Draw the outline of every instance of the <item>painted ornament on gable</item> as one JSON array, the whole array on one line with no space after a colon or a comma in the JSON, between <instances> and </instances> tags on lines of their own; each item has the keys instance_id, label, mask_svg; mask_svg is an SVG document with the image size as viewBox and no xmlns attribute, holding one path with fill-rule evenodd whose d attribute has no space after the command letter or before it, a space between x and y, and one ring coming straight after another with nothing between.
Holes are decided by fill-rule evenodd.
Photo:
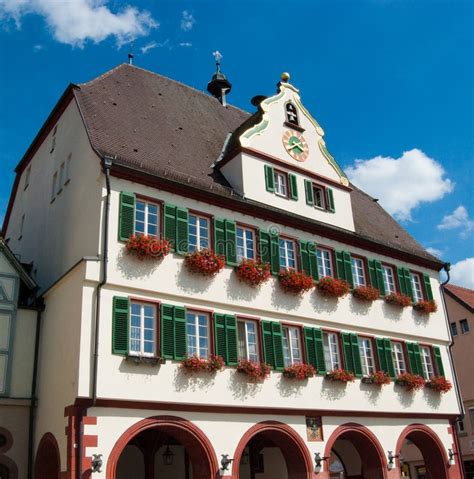
<instances>
[{"instance_id":1,"label":"painted ornament on gable","mask_svg":"<svg viewBox=\"0 0 474 479\"><path fill-rule=\"evenodd\" d=\"M282 138L284 146L288 154L294 159L298 161L303 162L308 158L309 152L309 148L307 143L304 137L300 133L293 130L288 130L283 134L283 138Z\"/></svg>"}]
</instances>

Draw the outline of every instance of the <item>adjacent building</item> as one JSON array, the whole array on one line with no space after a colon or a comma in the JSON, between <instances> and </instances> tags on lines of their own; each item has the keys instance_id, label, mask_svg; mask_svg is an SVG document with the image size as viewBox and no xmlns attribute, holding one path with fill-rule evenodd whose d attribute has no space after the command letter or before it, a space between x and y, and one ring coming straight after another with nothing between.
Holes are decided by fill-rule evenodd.
<instances>
[{"instance_id":1,"label":"adjacent building","mask_svg":"<svg viewBox=\"0 0 474 479\"><path fill-rule=\"evenodd\" d=\"M208 87L213 96L154 73L124 63L89 82L68 87L19 164L2 232L10 248L29 264L44 304L39 345L37 404L33 443L35 478L103 478L226 479L393 478L402 476L407 441L418 449L427 478L463 478L459 465L455 421L460 414L455 387L442 394L431 388L409 392L410 378L423 382L443 378L455 384L448 348L450 341L437 275L444 265L417 243L374 199L351 184L326 145L323 129L304 105L298 90L284 74L274 95L253 97L253 115L225 103L231 86L219 68ZM391 382L385 385L373 384L377 378ZM7 426L14 437L18 427ZM413 469L409 477L423 477Z\"/></svg>"}]
</instances>

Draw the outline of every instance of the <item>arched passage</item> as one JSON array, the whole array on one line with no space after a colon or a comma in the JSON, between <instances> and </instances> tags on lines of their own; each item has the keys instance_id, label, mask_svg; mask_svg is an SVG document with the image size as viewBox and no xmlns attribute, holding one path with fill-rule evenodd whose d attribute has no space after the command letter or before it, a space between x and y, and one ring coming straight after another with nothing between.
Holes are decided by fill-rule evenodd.
<instances>
[{"instance_id":1,"label":"arched passage","mask_svg":"<svg viewBox=\"0 0 474 479\"><path fill-rule=\"evenodd\" d=\"M336 456L342 463L344 471L344 477L349 478L380 479L384 479L388 477L386 460L384 452L379 442L373 433L364 426L354 423L349 423L340 426L334 431L327 442L324 457L329 458ZM328 472L328 463L324 466L325 470L321 477L324 478L334 477Z\"/></svg>"},{"instance_id":2,"label":"arched passage","mask_svg":"<svg viewBox=\"0 0 474 479\"><path fill-rule=\"evenodd\" d=\"M307 447L301 437L288 425L275 421L265 421L252 426L242 437L233 455L232 472L232 479L245 479L257 470L260 471L258 477L276 479L281 477L285 479L308 479L312 478L313 463Z\"/></svg>"},{"instance_id":3,"label":"arched passage","mask_svg":"<svg viewBox=\"0 0 474 479\"><path fill-rule=\"evenodd\" d=\"M59 479L60 473L60 454L58 445L54 435L50 433L46 433L41 439L37 450L35 464L34 474L35 479Z\"/></svg>"},{"instance_id":4,"label":"arched passage","mask_svg":"<svg viewBox=\"0 0 474 479\"><path fill-rule=\"evenodd\" d=\"M109 456L107 463L106 479L117 479L120 459L126 447L131 449L130 455L136 455L144 453L144 458L140 459L143 463L143 477L155 475L147 468L155 466L155 454L162 449L166 451L167 441L172 441L172 444L178 444L184 449L190 465L193 479L208 479L216 477L218 473L218 466L216 457L213 447L203 432L195 425L186 419L172 416L159 416L144 419L135 424L125 431L116 443ZM147 452L152 454L151 461L152 466L147 463Z\"/></svg>"},{"instance_id":5,"label":"arched passage","mask_svg":"<svg viewBox=\"0 0 474 479\"><path fill-rule=\"evenodd\" d=\"M396 455L403 457L405 461L408 459L406 450L410 451L407 445L407 441L410 441L413 450L415 447L421 455L423 464L422 466L426 472L426 477L430 479L448 479L448 474L447 463L448 459L442 442L433 430L426 426L421 424L414 424L406 427L402 432L398 440L396 450Z\"/></svg>"}]
</instances>

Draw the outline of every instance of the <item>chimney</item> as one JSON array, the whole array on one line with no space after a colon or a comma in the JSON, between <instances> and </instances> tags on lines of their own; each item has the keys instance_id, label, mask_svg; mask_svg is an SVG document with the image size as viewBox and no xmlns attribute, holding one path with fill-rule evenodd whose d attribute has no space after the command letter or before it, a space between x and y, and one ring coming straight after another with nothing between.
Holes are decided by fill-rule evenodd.
<instances>
[{"instance_id":1,"label":"chimney","mask_svg":"<svg viewBox=\"0 0 474 479\"><path fill-rule=\"evenodd\" d=\"M222 54L218 51L213 53L216 63L216 71L213 76L211 80L208 84L207 89L210 94L219 100L224 107L226 106L226 96L231 90L232 86L220 69L220 63L222 58Z\"/></svg>"}]
</instances>

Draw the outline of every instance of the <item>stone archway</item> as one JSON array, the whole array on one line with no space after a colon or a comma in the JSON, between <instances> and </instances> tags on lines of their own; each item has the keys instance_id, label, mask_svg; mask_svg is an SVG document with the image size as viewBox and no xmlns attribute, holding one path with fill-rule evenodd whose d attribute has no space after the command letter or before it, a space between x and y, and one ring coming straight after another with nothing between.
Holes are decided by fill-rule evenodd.
<instances>
[{"instance_id":1,"label":"stone archway","mask_svg":"<svg viewBox=\"0 0 474 479\"><path fill-rule=\"evenodd\" d=\"M193 474L193 479L209 479L217 476L219 468L214 450L210 442L203 432L195 425L187 419L171 416L158 416L144 419L135 424L125 431L116 443L107 460L106 479L116 479L117 475L117 467L121 456L127 446L136 442L137 439L152 431L156 431L168 437L172 438L178 443L184 447L191 463Z\"/></svg>"},{"instance_id":2,"label":"stone archway","mask_svg":"<svg viewBox=\"0 0 474 479\"><path fill-rule=\"evenodd\" d=\"M282 464L286 464L286 475L283 473L287 479L308 479L312 478L313 472L313 463L309 452L302 438L291 427L286 424L275 421L265 421L252 426L243 436L240 441L233 456L232 471L232 479L241 479L243 466L242 459L244 452L249 454L246 450L252 443L254 451L250 453L249 461L252 461L252 456L259 455L262 450L269 447L278 450L281 455L281 460Z\"/></svg>"},{"instance_id":3,"label":"stone archway","mask_svg":"<svg viewBox=\"0 0 474 479\"><path fill-rule=\"evenodd\" d=\"M38 446L35 463L34 475L35 479L59 479L60 475L60 454L58 445L54 435L50 433L46 433L42 437Z\"/></svg>"},{"instance_id":4,"label":"stone archway","mask_svg":"<svg viewBox=\"0 0 474 479\"><path fill-rule=\"evenodd\" d=\"M402 432L397 442L396 451L396 455L399 456L407 439L416 446L422 455L425 468L429 479L446 479L449 477L448 472L448 460L445 449L441 441L434 431L425 425L419 424L413 424L406 427Z\"/></svg>"},{"instance_id":5,"label":"stone archway","mask_svg":"<svg viewBox=\"0 0 474 479\"><path fill-rule=\"evenodd\" d=\"M383 449L375 435L367 428L362 425L354 423L348 423L338 427L331 435L326 445L324 456L326 458L330 458L333 450L343 463L347 478L382 479L386 479L388 475L386 458ZM320 475L321 479L331 477L326 462L324 469ZM348 465L349 457L353 463Z\"/></svg>"}]
</instances>

